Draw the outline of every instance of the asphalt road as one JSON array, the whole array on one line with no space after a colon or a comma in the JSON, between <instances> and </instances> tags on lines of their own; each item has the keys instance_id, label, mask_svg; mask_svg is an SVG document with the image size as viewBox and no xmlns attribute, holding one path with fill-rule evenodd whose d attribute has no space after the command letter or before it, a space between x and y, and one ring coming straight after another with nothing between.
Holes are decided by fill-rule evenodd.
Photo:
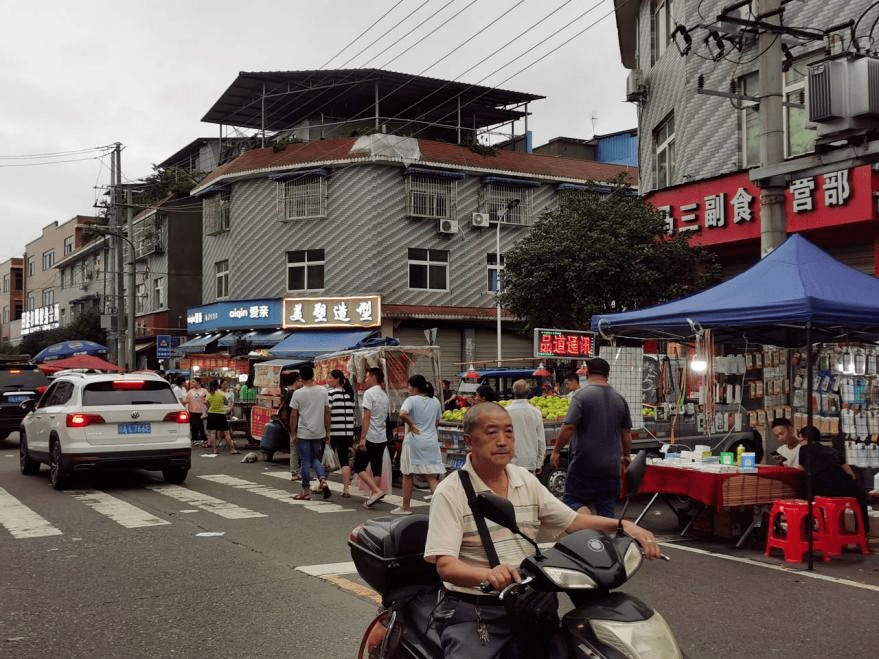
<instances>
[{"instance_id":1,"label":"asphalt road","mask_svg":"<svg viewBox=\"0 0 879 659\"><path fill-rule=\"evenodd\" d=\"M376 607L351 569L346 539L352 528L365 518L386 516L392 504L380 503L372 510L362 509L359 497L306 504L289 500L300 486L289 483L284 462L241 464L238 456L202 457L195 452L193 469L183 487L166 487L157 473L137 472L79 478L68 492L52 491L45 466L37 477L18 474L16 435L0 443L0 657L351 657ZM801 564L789 569L778 557L764 558L759 546L735 550L730 542L695 536L680 540L671 514L659 508L645 520L660 536L671 562L650 562L625 588L659 610L672 627L682 648L693 658L760 657L877 657L879 640L875 628L879 606L879 558L847 554L808 573Z\"/></svg>"}]
</instances>

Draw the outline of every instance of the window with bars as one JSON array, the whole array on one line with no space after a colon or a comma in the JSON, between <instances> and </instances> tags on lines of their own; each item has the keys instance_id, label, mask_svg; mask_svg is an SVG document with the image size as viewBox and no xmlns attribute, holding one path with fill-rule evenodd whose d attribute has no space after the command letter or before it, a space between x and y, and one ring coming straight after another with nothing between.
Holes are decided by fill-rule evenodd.
<instances>
[{"instance_id":1,"label":"window with bars","mask_svg":"<svg viewBox=\"0 0 879 659\"><path fill-rule=\"evenodd\" d=\"M319 175L309 175L278 182L278 209L283 219L304 219L325 217L327 213L327 190L326 177Z\"/></svg>"},{"instance_id":2,"label":"window with bars","mask_svg":"<svg viewBox=\"0 0 879 659\"><path fill-rule=\"evenodd\" d=\"M138 221L134 224L132 241L135 247L135 258L141 258L154 253L162 253L161 218L155 213ZM126 240L124 247L126 254L127 254L129 247Z\"/></svg>"},{"instance_id":3,"label":"window with bars","mask_svg":"<svg viewBox=\"0 0 879 659\"><path fill-rule=\"evenodd\" d=\"M532 188L518 185L493 182L485 185L483 191L485 198L484 207L489 214L491 222L496 222L500 217L501 223L528 226L532 224ZM508 205L514 200L518 200L519 204L508 210Z\"/></svg>"},{"instance_id":4,"label":"window with bars","mask_svg":"<svg viewBox=\"0 0 879 659\"><path fill-rule=\"evenodd\" d=\"M300 250L287 252L287 291L301 291L322 290L325 286L325 249L311 249L309 250Z\"/></svg>"},{"instance_id":5,"label":"window with bars","mask_svg":"<svg viewBox=\"0 0 879 659\"><path fill-rule=\"evenodd\" d=\"M433 176L417 175L408 175L406 179L407 205L407 214L412 217L445 218L451 218L455 216L457 189L457 181L450 179Z\"/></svg>"},{"instance_id":6,"label":"window with bars","mask_svg":"<svg viewBox=\"0 0 879 659\"><path fill-rule=\"evenodd\" d=\"M503 289L504 254L501 252L499 263L497 253L490 252L486 254L487 270L487 291L493 293L499 292L498 286Z\"/></svg>"},{"instance_id":7,"label":"window with bars","mask_svg":"<svg viewBox=\"0 0 879 659\"><path fill-rule=\"evenodd\" d=\"M135 285L135 290L136 306L135 304L136 313L143 313L147 310L146 307L147 299L145 283L139 283Z\"/></svg>"},{"instance_id":8,"label":"window with bars","mask_svg":"<svg viewBox=\"0 0 879 659\"><path fill-rule=\"evenodd\" d=\"M202 205L203 213L204 230L206 235L216 235L230 230L230 224L231 192L227 190L205 198Z\"/></svg>"},{"instance_id":9,"label":"window with bars","mask_svg":"<svg viewBox=\"0 0 879 659\"><path fill-rule=\"evenodd\" d=\"M408 248L409 289L443 290L448 291L448 270L449 252L445 250Z\"/></svg>"},{"instance_id":10,"label":"window with bars","mask_svg":"<svg viewBox=\"0 0 879 659\"><path fill-rule=\"evenodd\" d=\"M216 294L216 298L220 299L228 297L229 293L229 260L223 260L215 263Z\"/></svg>"},{"instance_id":11,"label":"window with bars","mask_svg":"<svg viewBox=\"0 0 879 659\"><path fill-rule=\"evenodd\" d=\"M162 309L165 305L165 286L164 277L157 277L154 281L154 309Z\"/></svg>"}]
</instances>

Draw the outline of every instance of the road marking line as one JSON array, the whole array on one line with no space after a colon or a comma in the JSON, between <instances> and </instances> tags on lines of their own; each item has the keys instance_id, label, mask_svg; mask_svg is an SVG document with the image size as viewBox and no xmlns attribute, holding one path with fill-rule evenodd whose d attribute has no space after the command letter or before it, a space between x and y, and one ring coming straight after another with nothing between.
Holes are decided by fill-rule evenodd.
<instances>
[{"instance_id":1,"label":"road marking line","mask_svg":"<svg viewBox=\"0 0 879 659\"><path fill-rule=\"evenodd\" d=\"M323 577L333 575L353 574L357 572L354 562L348 562L324 564L297 567L295 569L311 576Z\"/></svg>"},{"instance_id":2,"label":"road marking line","mask_svg":"<svg viewBox=\"0 0 879 659\"><path fill-rule=\"evenodd\" d=\"M118 498L114 497L103 491L88 490L70 491L69 495L126 528L138 528L171 524L170 522L162 519Z\"/></svg>"},{"instance_id":3,"label":"road marking line","mask_svg":"<svg viewBox=\"0 0 879 659\"><path fill-rule=\"evenodd\" d=\"M219 499L177 485L159 484L147 485L147 488L187 504L208 512L216 514L227 519L239 519L263 517L268 517L265 514L253 511Z\"/></svg>"},{"instance_id":4,"label":"road marking line","mask_svg":"<svg viewBox=\"0 0 879 659\"><path fill-rule=\"evenodd\" d=\"M216 475L200 475L199 478L219 484L230 486L291 505L300 505L311 511L321 513L350 512L351 510L340 505L320 500L303 500L295 499L295 493L288 491L270 487L235 477L222 474Z\"/></svg>"},{"instance_id":5,"label":"road marking line","mask_svg":"<svg viewBox=\"0 0 879 659\"><path fill-rule=\"evenodd\" d=\"M20 502L4 489L0 487L0 524L16 539L63 535L62 531L52 526L50 522Z\"/></svg>"},{"instance_id":6,"label":"road marking line","mask_svg":"<svg viewBox=\"0 0 879 659\"><path fill-rule=\"evenodd\" d=\"M353 593L358 596L368 599L380 605L382 601L381 597L377 592L372 589L352 581L344 577L333 575L323 577L323 579L332 583L342 589Z\"/></svg>"},{"instance_id":7,"label":"road marking line","mask_svg":"<svg viewBox=\"0 0 879 659\"><path fill-rule=\"evenodd\" d=\"M664 543L658 543L662 546L666 546L675 549L704 555L755 566L814 579L867 590L879 593L879 586L861 583L841 578L826 575L805 570L792 570L789 566L771 564L744 557L732 556L678 544Z\"/></svg>"},{"instance_id":8,"label":"road marking line","mask_svg":"<svg viewBox=\"0 0 879 659\"><path fill-rule=\"evenodd\" d=\"M403 501L401 496L388 494L379 501L381 502L396 506L402 506ZM288 471L273 471L265 470L263 474L285 480L290 482L290 475ZM420 500L421 494L417 500L414 496L410 504L412 508L429 506L430 503ZM333 492L340 493L344 490L343 485L334 481L329 480L328 484ZM364 500L369 497L360 494L352 485L351 490L352 498L356 497ZM372 508L376 510L381 510L381 508Z\"/></svg>"}]
</instances>

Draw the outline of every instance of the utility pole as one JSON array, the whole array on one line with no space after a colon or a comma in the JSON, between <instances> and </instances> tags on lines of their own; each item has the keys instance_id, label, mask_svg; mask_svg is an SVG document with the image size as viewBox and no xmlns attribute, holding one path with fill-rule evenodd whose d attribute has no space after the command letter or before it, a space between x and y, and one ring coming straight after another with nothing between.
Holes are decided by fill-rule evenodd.
<instances>
[{"instance_id":1,"label":"utility pole","mask_svg":"<svg viewBox=\"0 0 879 659\"><path fill-rule=\"evenodd\" d=\"M759 61L760 105L759 109L760 129L760 154L762 168L784 162L783 97L782 45L781 32L763 29L759 33L758 49L761 54ZM761 222L761 259L767 255L787 238L786 224L785 187L776 185L768 185L761 188L760 208ZM781 0L756 0L757 16L766 16L763 20L768 23L780 26L780 12Z\"/></svg>"},{"instance_id":2,"label":"utility pole","mask_svg":"<svg viewBox=\"0 0 879 659\"><path fill-rule=\"evenodd\" d=\"M129 261L127 305L128 314L127 335L127 357L128 369L132 370L136 367L135 334L136 290L136 259L133 222L132 194L130 190L126 190L127 237L128 235L130 257Z\"/></svg>"},{"instance_id":3,"label":"utility pole","mask_svg":"<svg viewBox=\"0 0 879 659\"><path fill-rule=\"evenodd\" d=\"M124 265L121 215L120 211L121 195L121 143L117 142L111 157L112 171L111 200L111 228L115 235L115 260L116 282L115 290L116 312L116 348L117 362L120 366L124 366L126 353L125 346L125 322L124 305L125 301L124 288Z\"/></svg>"}]
</instances>

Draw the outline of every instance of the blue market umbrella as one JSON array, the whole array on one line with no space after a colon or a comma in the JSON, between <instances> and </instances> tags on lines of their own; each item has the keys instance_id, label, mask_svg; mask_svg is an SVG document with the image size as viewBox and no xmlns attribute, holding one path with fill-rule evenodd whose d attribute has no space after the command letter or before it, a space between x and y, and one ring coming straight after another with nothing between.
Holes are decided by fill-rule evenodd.
<instances>
[{"instance_id":1,"label":"blue market umbrella","mask_svg":"<svg viewBox=\"0 0 879 659\"><path fill-rule=\"evenodd\" d=\"M107 355L109 351L107 347L90 341L80 340L67 340L52 345L42 350L34 357L32 361L39 364L48 361L67 358L79 355Z\"/></svg>"}]
</instances>

